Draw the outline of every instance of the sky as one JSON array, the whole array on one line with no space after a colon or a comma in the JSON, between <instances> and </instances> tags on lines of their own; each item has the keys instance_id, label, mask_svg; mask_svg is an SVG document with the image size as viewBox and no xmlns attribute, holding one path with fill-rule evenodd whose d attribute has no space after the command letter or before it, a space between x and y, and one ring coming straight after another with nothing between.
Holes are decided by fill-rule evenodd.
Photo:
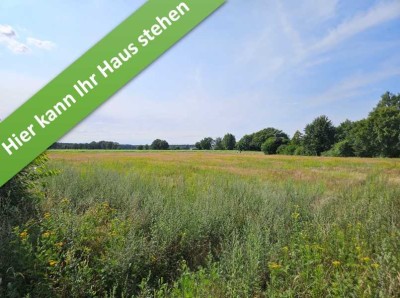
<instances>
[{"instance_id":1,"label":"sky","mask_svg":"<svg viewBox=\"0 0 400 298\"><path fill-rule=\"evenodd\" d=\"M336 126L346 119L357 120L366 117L384 92L400 93L400 0L286 0L228 0L226 4L64 137L62 142L86 142L106 140L127 144L148 144L157 138L165 139L171 144L192 144L205 137L220 137L229 132L239 137L268 127L276 127L292 135L297 130L302 131L306 125L319 115L327 115ZM145 0L69 0L0 0L0 118L4 119L143 4Z\"/></svg>"}]
</instances>

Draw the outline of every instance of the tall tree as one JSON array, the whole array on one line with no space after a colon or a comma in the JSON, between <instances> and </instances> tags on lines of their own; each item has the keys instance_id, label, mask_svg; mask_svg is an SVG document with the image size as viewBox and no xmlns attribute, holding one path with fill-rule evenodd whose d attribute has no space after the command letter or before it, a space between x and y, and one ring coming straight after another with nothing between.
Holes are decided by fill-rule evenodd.
<instances>
[{"instance_id":1,"label":"tall tree","mask_svg":"<svg viewBox=\"0 0 400 298\"><path fill-rule=\"evenodd\" d=\"M212 149L214 144L214 140L210 137L207 137L201 140L201 141L196 143L196 148L200 150L210 150Z\"/></svg>"},{"instance_id":2,"label":"tall tree","mask_svg":"<svg viewBox=\"0 0 400 298\"><path fill-rule=\"evenodd\" d=\"M328 117L323 115L315 119L312 123L307 125L305 129L305 133L303 142L306 150L310 155L321 155L321 153L330 149L335 141L335 128L332 123L328 118Z\"/></svg>"},{"instance_id":3,"label":"tall tree","mask_svg":"<svg viewBox=\"0 0 400 298\"><path fill-rule=\"evenodd\" d=\"M158 139L154 140L150 147L151 147L152 150L167 150L169 149L169 145L167 141Z\"/></svg>"},{"instance_id":4,"label":"tall tree","mask_svg":"<svg viewBox=\"0 0 400 298\"><path fill-rule=\"evenodd\" d=\"M214 146L214 150L225 150L225 147L224 147L222 139L219 137L215 139Z\"/></svg>"},{"instance_id":5,"label":"tall tree","mask_svg":"<svg viewBox=\"0 0 400 298\"><path fill-rule=\"evenodd\" d=\"M377 148L379 156L386 157L400 157L400 94L396 95L389 93L385 93L382 97L376 108L369 115L368 119L371 123L373 131L375 147Z\"/></svg>"},{"instance_id":6,"label":"tall tree","mask_svg":"<svg viewBox=\"0 0 400 298\"><path fill-rule=\"evenodd\" d=\"M225 135L222 141L223 146L225 150L234 150L236 145L236 140L235 136L229 133Z\"/></svg>"}]
</instances>

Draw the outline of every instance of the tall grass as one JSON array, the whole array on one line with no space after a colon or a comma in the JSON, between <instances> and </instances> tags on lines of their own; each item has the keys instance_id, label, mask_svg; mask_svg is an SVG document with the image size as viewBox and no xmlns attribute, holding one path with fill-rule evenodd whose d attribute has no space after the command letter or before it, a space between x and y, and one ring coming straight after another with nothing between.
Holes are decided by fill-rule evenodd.
<instances>
[{"instance_id":1,"label":"tall grass","mask_svg":"<svg viewBox=\"0 0 400 298\"><path fill-rule=\"evenodd\" d=\"M13 245L19 248L19 261L12 270L18 273L11 287L20 297L28 293L33 297L296 297L399 297L400 291L400 186L391 178L398 170L398 164L374 160L366 165L357 160L290 158L262 159L258 156L239 156L196 154L180 160L172 153L132 158L115 153L89 161L85 153L75 154L72 158L67 153L50 163L61 174L47 178L44 190L46 199L41 203L41 217L15 228ZM273 170L278 176L269 175ZM227 159L233 160L229 167Z\"/></svg>"}]
</instances>

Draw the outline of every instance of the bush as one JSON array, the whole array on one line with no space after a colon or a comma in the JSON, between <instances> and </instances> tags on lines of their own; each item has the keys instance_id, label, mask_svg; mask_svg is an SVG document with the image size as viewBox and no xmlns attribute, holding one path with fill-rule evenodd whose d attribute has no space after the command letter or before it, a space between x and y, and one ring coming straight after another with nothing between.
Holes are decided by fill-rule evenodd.
<instances>
[{"instance_id":1,"label":"bush","mask_svg":"<svg viewBox=\"0 0 400 298\"><path fill-rule=\"evenodd\" d=\"M298 146L291 144L289 145L282 145L278 148L277 153L277 154L284 155L294 155L296 150L299 146Z\"/></svg>"},{"instance_id":2,"label":"bush","mask_svg":"<svg viewBox=\"0 0 400 298\"><path fill-rule=\"evenodd\" d=\"M14 228L38 217L39 211L38 203L43 199L44 195L41 191L41 184L42 178L53 175L55 171L49 171L46 167L47 158L46 155L42 155L34 161L6 184L0 188L0 297L8 296L13 297L21 297L22 279L17 273L24 272L21 267L23 260L21 256L22 247L18 246L14 246L15 237ZM22 230L21 235L25 235Z\"/></svg>"},{"instance_id":3,"label":"bush","mask_svg":"<svg viewBox=\"0 0 400 298\"><path fill-rule=\"evenodd\" d=\"M289 142L288 138L278 137L271 137L264 142L261 147L262 151L267 155L271 155L276 154L279 147L283 145L285 145Z\"/></svg>"},{"instance_id":4,"label":"bush","mask_svg":"<svg viewBox=\"0 0 400 298\"><path fill-rule=\"evenodd\" d=\"M294 152L294 155L299 156L305 156L309 155L306 150L303 146L300 146L296 148Z\"/></svg>"},{"instance_id":5,"label":"bush","mask_svg":"<svg viewBox=\"0 0 400 298\"><path fill-rule=\"evenodd\" d=\"M345 140L335 144L331 150L323 152L322 155L323 156L338 157L351 157L355 156L353 148L351 144L348 140Z\"/></svg>"}]
</instances>

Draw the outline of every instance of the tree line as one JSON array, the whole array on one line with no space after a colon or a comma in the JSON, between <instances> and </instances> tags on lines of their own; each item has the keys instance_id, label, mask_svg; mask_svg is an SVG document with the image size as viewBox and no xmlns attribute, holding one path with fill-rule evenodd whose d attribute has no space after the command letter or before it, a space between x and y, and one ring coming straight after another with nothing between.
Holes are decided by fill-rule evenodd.
<instances>
[{"instance_id":1,"label":"tree line","mask_svg":"<svg viewBox=\"0 0 400 298\"><path fill-rule=\"evenodd\" d=\"M361 157L400 157L400 94L394 94L387 92L381 98L378 104L369 114L367 118L357 121L347 120L335 127L330 119L324 115L318 117L305 127L303 132L297 130L291 139L287 133L275 128L266 128L254 133L245 135L238 142L233 134L228 133L223 137L212 138L207 136L194 145L170 145L167 141L159 139L154 140L151 145L124 145L114 142L105 141L86 143L55 143L48 149L75 150L189 150L193 149L202 150L228 150L251 151L262 151L266 154L299 155L310 156Z\"/></svg>"},{"instance_id":2,"label":"tree line","mask_svg":"<svg viewBox=\"0 0 400 298\"><path fill-rule=\"evenodd\" d=\"M324 115L318 117L305 127L303 133L298 130L291 139L284 131L274 128L266 128L254 133L243 136L237 143L233 134L228 134L221 138L213 139L209 137L203 139L195 144L197 150L226 150L253 151L262 151L266 154L299 155L312 156L357 157L400 157L400 94L394 94L387 92L381 98L378 104L369 114L367 118L357 121L347 120L335 127L329 118Z\"/></svg>"},{"instance_id":3,"label":"tree line","mask_svg":"<svg viewBox=\"0 0 400 298\"><path fill-rule=\"evenodd\" d=\"M49 147L49 149L54 150L189 150L195 146L191 145L169 145L167 141L158 139L155 139L150 146L149 144L143 145L138 145L120 144L116 142L109 141L105 141L86 143L60 143L58 142Z\"/></svg>"}]
</instances>

